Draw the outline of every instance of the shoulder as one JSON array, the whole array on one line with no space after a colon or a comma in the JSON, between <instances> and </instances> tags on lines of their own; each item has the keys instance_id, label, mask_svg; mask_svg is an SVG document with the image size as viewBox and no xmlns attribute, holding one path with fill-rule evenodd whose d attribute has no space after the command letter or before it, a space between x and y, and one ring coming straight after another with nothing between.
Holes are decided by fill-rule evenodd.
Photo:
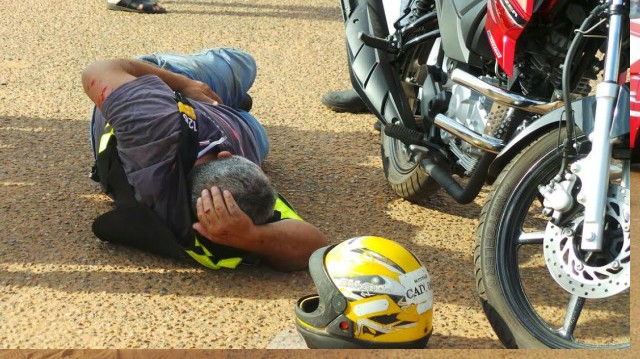
<instances>
[{"instance_id":1,"label":"shoulder","mask_svg":"<svg viewBox=\"0 0 640 359\"><path fill-rule=\"evenodd\" d=\"M103 111L108 112L109 108L115 105L124 105L134 100L141 98L148 98L156 95L160 95L173 97L173 92L166 83L164 83L157 75L145 75L125 83L117 87L105 100L103 104Z\"/></svg>"}]
</instances>

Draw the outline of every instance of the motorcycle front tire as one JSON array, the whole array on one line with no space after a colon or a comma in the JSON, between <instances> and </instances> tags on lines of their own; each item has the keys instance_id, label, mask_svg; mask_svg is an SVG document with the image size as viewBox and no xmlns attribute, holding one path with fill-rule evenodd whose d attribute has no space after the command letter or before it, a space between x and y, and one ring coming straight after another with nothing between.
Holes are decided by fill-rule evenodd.
<instances>
[{"instance_id":1,"label":"motorcycle front tire","mask_svg":"<svg viewBox=\"0 0 640 359\"><path fill-rule=\"evenodd\" d=\"M525 227L534 227L529 216L537 212L531 208L541 208L538 185L547 184L560 170L562 155L558 148L566 136L565 131L556 129L542 136L518 154L505 168L495 182L482 210L476 235L474 259L477 289L481 299L483 309L494 331L504 346L508 348L605 348L616 349L629 347L628 343L616 343L612 345L600 345L559 335L554 326L546 321L533 297L540 293L548 297L549 305L561 308L568 303L563 301L570 295L556 283L548 271L544 261L542 239L528 244L520 240ZM544 288L531 295L528 279ZM537 219L539 225L543 228L548 219L543 216ZM525 271L529 270L520 266L530 266L536 268L534 273ZM532 254L523 257L522 251ZM537 262L526 263L535 257Z\"/></svg>"}]
</instances>

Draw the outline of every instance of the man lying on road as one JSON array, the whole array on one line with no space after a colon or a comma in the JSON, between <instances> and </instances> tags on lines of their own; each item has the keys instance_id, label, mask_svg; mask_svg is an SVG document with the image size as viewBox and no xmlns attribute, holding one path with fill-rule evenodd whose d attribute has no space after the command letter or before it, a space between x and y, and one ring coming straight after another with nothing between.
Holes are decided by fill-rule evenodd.
<instances>
[{"instance_id":1,"label":"man lying on road","mask_svg":"<svg viewBox=\"0 0 640 359\"><path fill-rule=\"evenodd\" d=\"M260 167L270 147L264 127L247 111L251 104L247 92L255 79L256 69L255 62L251 56L239 50L217 48L190 55L152 55L134 59L123 59L100 61L89 65L81 75L85 92L96 105L91 123L92 145L96 162L92 177L101 183L104 191L115 201L116 209L99 216L93 224L93 232L101 239L176 258L191 258L210 268L234 268L241 263L253 263L260 259L277 269L287 271L305 269L312 251L327 244L326 238L316 227L302 220L281 196L276 192Z\"/></svg>"}]
</instances>

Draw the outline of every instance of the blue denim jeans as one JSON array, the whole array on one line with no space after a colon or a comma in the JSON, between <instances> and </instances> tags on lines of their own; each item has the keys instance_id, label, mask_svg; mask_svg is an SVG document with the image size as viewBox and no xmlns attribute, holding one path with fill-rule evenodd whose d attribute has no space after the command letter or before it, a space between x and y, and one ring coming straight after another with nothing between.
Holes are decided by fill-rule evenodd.
<instances>
[{"instance_id":1,"label":"blue denim jeans","mask_svg":"<svg viewBox=\"0 0 640 359\"><path fill-rule=\"evenodd\" d=\"M236 108L245 98L256 77L256 63L252 56L243 51L229 48L214 48L203 50L190 55L170 54L154 54L139 56L138 59L149 62L172 72L181 74L191 79L204 82L219 96L225 105ZM259 144L261 163L267 155L269 148L269 141L264 127L249 113L238 109L241 115L247 120ZM94 106L91 122L91 135L93 132L93 120L96 110ZM93 149L93 135L91 137Z\"/></svg>"},{"instance_id":2,"label":"blue denim jeans","mask_svg":"<svg viewBox=\"0 0 640 359\"><path fill-rule=\"evenodd\" d=\"M225 105L236 108L246 96L256 77L256 64L254 59L247 53L240 50L225 48L214 48L200 51L190 55L170 54L155 54L139 56L138 59L152 63L162 68L185 76L191 79L206 83L212 90L218 94Z\"/></svg>"}]
</instances>

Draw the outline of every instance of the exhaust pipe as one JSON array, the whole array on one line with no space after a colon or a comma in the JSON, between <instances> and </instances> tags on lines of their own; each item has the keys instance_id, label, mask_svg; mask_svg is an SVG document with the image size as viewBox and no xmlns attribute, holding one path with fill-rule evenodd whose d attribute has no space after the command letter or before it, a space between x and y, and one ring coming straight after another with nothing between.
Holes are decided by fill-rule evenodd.
<instances>
[{"instance_id":1,"label":"exhaust pipe","mask_svg":"<svg viewBox=\"0 0 640 359\"><path fill-rule=\"evenodd\" d=\"M435 118L434 124L440 128L458 137L472 145L483 150L491 153L498 154L503 149L505 145L503 141L496 138L483 135L464 126L453 119L441 114L437 114Z\"/></svg>"},{"instance_id":2,"label":"exhaust pipe","mask_svg":"<svg viewBox=\"0 0 640 359\"><path fill-rule=\"evenodd\" d=\"M564 105L563 101L548 102L544 102L528 98L521 95L509 92L487 83L472 75L460 69L454 69L450 76L451 80L459 84L470 88L495 101L511 107L518 108L533 113L543 115Z\"/></svg>"}]
</instances>

